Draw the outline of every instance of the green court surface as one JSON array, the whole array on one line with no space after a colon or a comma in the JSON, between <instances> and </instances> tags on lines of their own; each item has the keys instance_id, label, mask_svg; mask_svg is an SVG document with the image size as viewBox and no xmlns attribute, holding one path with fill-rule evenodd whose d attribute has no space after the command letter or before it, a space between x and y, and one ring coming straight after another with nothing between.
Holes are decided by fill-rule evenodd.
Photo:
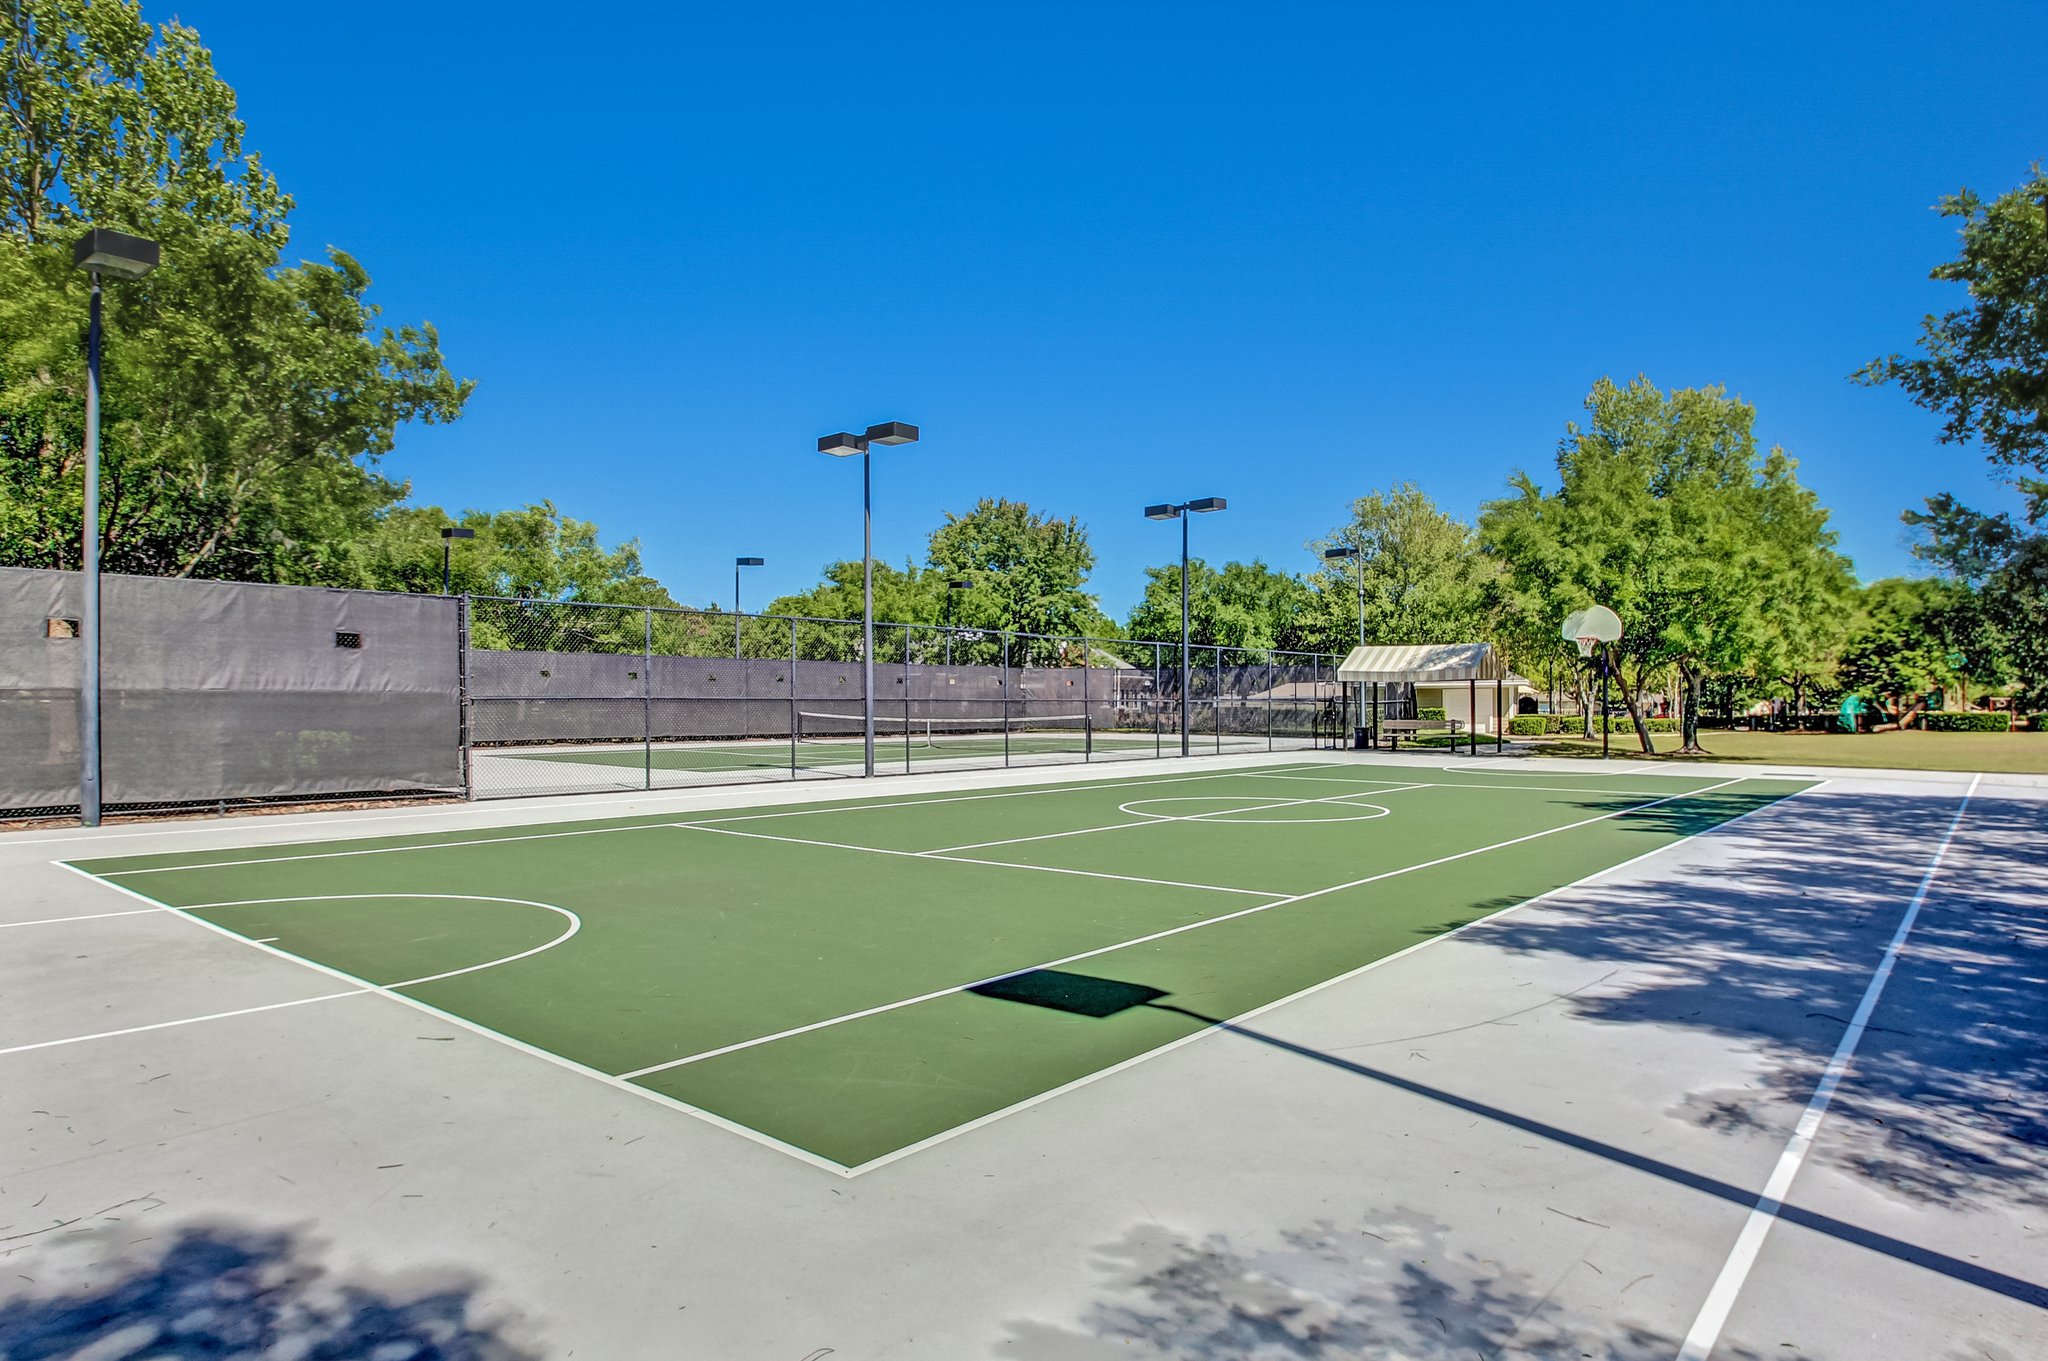
<instances>
[{"instance_id":1,"label":"green court surface","mask_svg":"<svg viewBox=\"0 0 2048 1361\"><path fill-rule=\"evenodd\" d=\"M720 1118L812 1160L852 1169L901 1151L1793 794L1805 781L1613 772L1585 776L1485 768L1413 769L1304 763L1243 769L287 846L80 862L77 868L235 933Z\"/></svg>"}]
</instances>

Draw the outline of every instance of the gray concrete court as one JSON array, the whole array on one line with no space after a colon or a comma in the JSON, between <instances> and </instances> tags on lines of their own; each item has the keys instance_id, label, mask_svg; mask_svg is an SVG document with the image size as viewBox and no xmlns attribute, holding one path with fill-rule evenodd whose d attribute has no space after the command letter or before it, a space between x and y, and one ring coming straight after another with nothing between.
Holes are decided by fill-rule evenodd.
<instances>
[{"instance_id":1,"label":"gray concrete court","mask_svg":"<svg viewBox=\"0 0 2048 1361\"><path fill-rule=\"evenodd\" d=\"M158 911L126 897L54 866L51 860L848 796L847 782L22 833L0 838L0 1357L195 1358L200 1331L235 1332L247 1357L352 1357L1028 1361L1556 1357L1626 1361L1679 1355L1944 836L1970 776L1857 771L1798 797L854 1178L843 1178L373 994L27 1049L21 1047L332 993L333 980ZM2036 1358L2048 1344L2048 779L1982 779L1826 1118L1717 1335L1718 1358ZM875 792L1114 778L1158 767L910 775ZM1466 769L1469 757L1289 753L1271 761ZM1587 763L1517 761L1494 767L1582 778ZM1234 758L1166 763L1174 773L1249 763Z\"/></svg>"}]
</instances>

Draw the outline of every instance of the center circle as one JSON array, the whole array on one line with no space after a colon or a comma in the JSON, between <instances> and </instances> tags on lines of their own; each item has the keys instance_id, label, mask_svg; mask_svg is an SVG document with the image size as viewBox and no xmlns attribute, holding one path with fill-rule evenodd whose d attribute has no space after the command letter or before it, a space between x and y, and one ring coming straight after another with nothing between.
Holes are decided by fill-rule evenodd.
<instances>
[{"instance_id":1,"label":"center circle","mask_svg":"<svg viewBox=\"0 0 2048 1361\"><path fill-rule=\"evenodd\" d=\"M1245 824L1316 824L1366 821L1388 816L1391 810L1380 805L1316 800L1249 800L1243 797L1211 796L1180 796L1137 800L1119 805L1121 811L1139 817L1162 821Z\"/></svg>"}]
</instances>

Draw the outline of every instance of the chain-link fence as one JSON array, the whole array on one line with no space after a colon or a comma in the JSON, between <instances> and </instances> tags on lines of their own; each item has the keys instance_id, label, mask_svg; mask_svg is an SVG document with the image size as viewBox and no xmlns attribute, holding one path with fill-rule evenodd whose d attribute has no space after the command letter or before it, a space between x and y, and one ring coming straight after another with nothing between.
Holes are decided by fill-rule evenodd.
<instances>
[{"instance_id":1,"label":"chain-link fence","mask_svg":"<svg viewBox=\"0 0 2048 1361\"><path fill-rule=\"evenodd\" d=\"M1204 647L1152 642L877 623L870 653L861 622L505 598L448 598L112 577L105 578L105 779L110 806L162 806L250 800L428 793L505 797L863 775L870 767L867 692L873 683L872 769L878 774L1142 759L1172 755L1266 751L1336 741L1347 728L1332 656ZM77 574L0 569L0 736L16 759L0 770L0 810L58 813L77 807Z\"/></svg>"},{"instance_id":2,"label":"chain-link fence","mask_svg":"<svg viewBox=\"0 0 2048 1361\"><path fill-rule=\"evenodd\" d=\"M917 625L875 624L871 668L859 621L475 598L470 605L466 663L472 788L476 798L862 775L881 774L1142 759L1182 753L1205 754L1275 750L1335 740L1344 727L1333 656L1192 647L1184 677L1179 645ZM872 738L865 706L871 669L874 694Z\"/></svg>"}]
</instances>

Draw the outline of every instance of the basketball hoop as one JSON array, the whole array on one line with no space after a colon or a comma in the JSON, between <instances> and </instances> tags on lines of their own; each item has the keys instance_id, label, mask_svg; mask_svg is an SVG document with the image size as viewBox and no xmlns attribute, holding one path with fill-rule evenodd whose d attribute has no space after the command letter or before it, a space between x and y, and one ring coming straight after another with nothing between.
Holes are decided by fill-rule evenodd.
<instances>
[{"instance_id":1,"label":"basketball hoop","mask_svg":"<svg viewBox=\"0 0 2048 1361\"><path fill-rule=\"evenodd\" d=\"M1582 657L1590 660L1599 644L1617 642L1622 636L1622 627L1618 616L1605 607L1596 605L1572 614L1565 620L1561 629L1562 637L1575 643Z\"/></svg>"},{"instance_id":2,"label":"basketball hoop","mask_svg":"<svg viewBox=\"0 0 2048 1361\"><path fill-rule=\"evenodd\" d=\"M1574 613L1564 620L1560 632L1563 638L1575 643L1583 660L1592 661L1597 647L1619 641L1623 633L1621 622L1613 611L1603 606L1595 605ZM1601 662L1597 668L1601 689L1599 708L1601 719L1601 754L1604 760L1608 753L1612 722L1608 711L1607 690L1609 678L1614 674L1603 653ZM1590 737L1591 709L1587 709L1587 736Z\"/></svg>"}]
</instances>

